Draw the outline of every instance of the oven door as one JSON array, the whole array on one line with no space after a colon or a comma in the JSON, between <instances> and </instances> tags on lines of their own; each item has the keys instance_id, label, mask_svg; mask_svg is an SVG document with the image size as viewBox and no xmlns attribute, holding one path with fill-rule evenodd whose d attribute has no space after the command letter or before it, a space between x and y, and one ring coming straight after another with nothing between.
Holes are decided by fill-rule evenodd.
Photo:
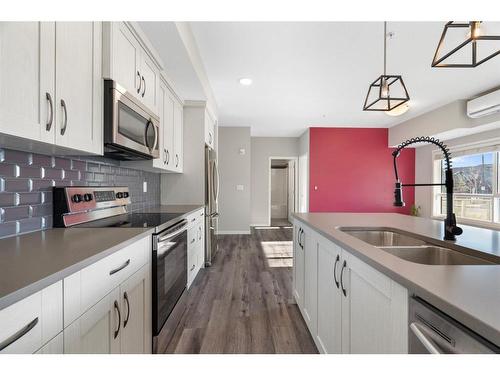
<instances>
[{"instance_id":1,"label":"oven door","mask_svg":"<svg viewBox=\"0 0 500 375\"><path fill-rule=\"evenodd\" d=\"M187 220L184 220L154 236L153 247L153 278L152 282L153 296L153 336L158 335L173 309L186 288L187 282Z\"/></svg>"},{"instance_id":2,"label":"oven door","mask_svg":"<svg viewBox=\"0 0 500 375\"><path fill-rule=\"evenodd\" d=\"M106 81L105 86L105 105L105 114L104 118L105 128L105 153L109 156L124 159L134 159L143 158L150 159L159 157L159 119L141 103L113 81Z\"/></svg>"}]
</instances>

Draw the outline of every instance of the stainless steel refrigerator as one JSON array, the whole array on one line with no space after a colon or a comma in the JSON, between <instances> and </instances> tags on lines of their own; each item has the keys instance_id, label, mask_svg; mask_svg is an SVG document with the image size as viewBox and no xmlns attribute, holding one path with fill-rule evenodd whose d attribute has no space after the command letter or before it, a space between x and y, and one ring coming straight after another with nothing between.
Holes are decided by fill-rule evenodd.
<instances>
[{"instance_id":1,"label":"stainless steel refrigerator","mask_svg":"<svg viewBox=\"0 0 500 375\"><path fill-rule=\"evenodd\" d=\"M218 211L219 185L219 176L216 151L206 146L205 149L205 195L205 213L206 245L205 262L206 266L210 266L215 258L218 249L216 233L217 233Z\"/></svg>"}]
</instances>

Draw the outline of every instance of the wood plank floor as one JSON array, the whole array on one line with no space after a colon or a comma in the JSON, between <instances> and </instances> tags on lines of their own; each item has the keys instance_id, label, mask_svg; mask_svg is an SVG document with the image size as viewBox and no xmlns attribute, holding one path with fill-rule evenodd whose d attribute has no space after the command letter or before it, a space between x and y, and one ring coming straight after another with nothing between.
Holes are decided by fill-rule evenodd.
<instances>
[{"instance_id":1,"label":"wood plank floor","mask_svg":"<svg viewBox=\"0 0 500 375\"><path fill-rule=\"evenodd\" d=\"M219 252L212 267L201 270L188 293L188 307L167 349L166 353L318 353L292 295L292 228L252 228L252 235L219 235Z\"/></svg>"}]
</instances>

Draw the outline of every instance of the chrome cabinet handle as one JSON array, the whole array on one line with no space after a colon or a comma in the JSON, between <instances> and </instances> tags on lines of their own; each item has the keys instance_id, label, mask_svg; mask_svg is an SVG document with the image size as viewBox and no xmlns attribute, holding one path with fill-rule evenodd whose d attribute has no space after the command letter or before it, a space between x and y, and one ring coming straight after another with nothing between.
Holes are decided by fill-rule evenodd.
<instances>
[{"instance_id":1,"label":"chrome cabinet handle","mask_svg":"<svg viewBox=\"0 0 500 375\"><path fill-rule=\"evenodd\" d=\"M142 78L141 77L143 84L144 82L144 86L143 91L141 96L143 97L145 96L146 88L146 83L143 75Z\"/></svg>"},{"instance_id":2,"label":"chrome cabinet handle","mask_svg":"<svg viewBox=\"0 0 500 375\"><path fill-rule=\"evenodd\" d=\"M130 314L130 303L129 301L127 292L125 290L124 295L124 300L126 301L127 305L127 314L123 324L123 328L125 328L126 327L129 320Z\"/></svg>"},{"instance_id":3,"label":"chrome cabinet handle","mask_svg":"<svg viewBox=\"0 0 500 375\"><path fill-rule=\"evenodd\" d=\"M199 230L199 240L203 239L202 238L202 229L200 225Z\"/></svg>"},{"instance_id":4,"label":"chrome cabinet handle","mask_svg":"<svg viewBox=\"0 0 500 375\"><path fill-rule=\"evenodd\" d=\"M212 135L209 131L209 143L211 146L212 142Z\"/></svg>"},{"instance_id":5,"label":"chrome cabinet handle","mask_svg":"<svg viewBox=\"0 0 500 375\"><path fill-rule=\"evenodd\" d=\"M128 259L124 264L117 268L110 271L109 274L110 275L112 275L122 270L127 267L130 263L130 259Z\"/></svg>"},{"instance_id":6,"label":"chrome cabinet handle","mask_svg":"<svg viewBox=\"0 0 500 375\"><path fill-rule=\"evenodd\" d=\"M410 328L417 338L428 351L431 354L442 354L442 352L437 346L433 345L432 341L428 338L427 337L423 331L418 327L417 323L414 322L410 324Z\"/></svg>"},{"instance_id":7,"label":"chrome cabinet handle","mask_svg":"<svg viewBox=\"0 0 500 375\"><path fill-rule=\"evenodd\" d=\"M67 128L68 118L67 111L67 107L65 102L64 99L61 99L61 106L63 110L64 114L64 120L62 128L61 126L60 134L63 135L64 135Z\"/></svg>"},{"instance_id":8,"label":"chrome cabinet handle","mask_svg":"<svg viewBox=\"0 0 500 375\"><path fill-rule=\"evenodd\" d=\"M50 93L46 92L46 98L48 102L49 106L50 114L48 117L48 120L46 124L46 131L50 131L53 121L53 114L54 116L53 109L53 101L51 96Z\"/></svg>"},{"instance_id":9,"label":"chrome cabinet handle","mask_svg":"<svg viewBox=\"0 0 500 375\"><path fill-rule=\"evenodd\" d=\"M190 242L191 244L194 243L196 239L194 237Z\"/></svg>"},{"instance_id":10,"label":"chrome cabinet handle","mask_svg":"<svg viewBox=\"0 0 500 375\"><path fill-rule=\"evenodd\" d=\"M177 153L176 155L176 169L178 167L179 163L179 157Z\"/></svg>"},{"instance_id":11,"label":"chrome cabinet handle","mask_svg":"<svg viewBox=\"0 0 500 375\"><path fill-rule=\"evenodd\" d=\"M140 73L141 72L137 71L137 75L139 78L139 87L137 89L137 93L139 94L141 90L142 86L142 82Z\"/></svg>"},{"instance_id":12,"label":"chrome cabinet handle","mask_svg":"<svg viewBox=\"0 0 500 375\"><path fill-rule=\"evenodd\" d=\"M190 269L190 271L193 271L195 267L194 263Z\"/></svg>"},{"instance_id":13,"label":"chrome cabinet handle","mask_svg":"<svg viewBox=\"0 0 500 375\"><path fill-rule=\"evenodd\" d=\"M341 271L340 280L341 287L343 295L346 297L347 297L347 291L345 287L344 286L343 279L344 269L346 268L347 264L345 260L344 260Z\"/></svg>"},{"instance_id":14,"label":"chrome cabinet handle","mask_svg":"<svg viewBox=\"0 0 500 375\"><path fill-rule=\"evenodd\" d=\"M166 164L169 164L170 154L169 155L169 150L166 150Z\"/></svg>"},{"instance_id":15,"label":"chrome cabinet handle","mask_svg":"<svg viewBox=\"0 0 500 375\"><path fill-rule=\"evenodd\" d=\"M338 253L334 264L333 271L334 280L336 285L337 289L339 288L339 282L336 277L336 274L337 264L340 260L340 257Z\"/></svg>"},{"instance_id":16,"label":"chrome cabinet handle","mask_svg":"<svg viewBox=\"0 0 500 375\"><path fill-rule=\"evenodd\" d=\"M37 317L34 319L25 326L6 339L4 341L0 342L0 352L18 340L24 336L34 328L37 324L39 320L39 318Z\"/></svg>"},{"instance_id":17,"label":"chrome cabinet handle","mask_svg":"<svg viewBox=\"0 0 500 375\"><path fill-rule=\"evenodd\" d=\"M167 164L167 152L165 148L163 154L164 152L164 164Z\"/></svg>"},{"instance_id":18,"label":"chrome cabinet handle","mask_svg":"<svg viewBox=\"0 0 500 375\"><path fill-rule=\"evenodd\" d=\"M301 238L301 234L302 228L299 228L297 236L297 240L299 247L301 247L302 249Z\"/></svg>"},{"instance_id":19,"label":"chrome cabinet handle","mask_svg":"<svg viewBox=\"0 0 500 375\"><path fill-rule=\"evenodd\" d=\"M120 311L118 302L115 299L114 303L114 307L118 314L118 326L116 331L115 329L114 335L114 339L116 339L119 333L121 324L121 313Z\"/></svg>"}]
</instances>

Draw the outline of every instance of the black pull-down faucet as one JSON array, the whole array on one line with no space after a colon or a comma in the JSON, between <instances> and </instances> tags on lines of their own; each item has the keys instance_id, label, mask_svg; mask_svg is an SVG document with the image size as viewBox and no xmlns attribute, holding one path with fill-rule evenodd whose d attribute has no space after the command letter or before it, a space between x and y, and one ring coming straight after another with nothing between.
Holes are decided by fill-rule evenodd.
<instances>
[{"instance_id":1,"label":"black pull-down faucet","mask_svg":"<svg viewBox=\"0 0 500 375\"><path fill-rule=\"evenodd\" d=\"M404 206L404 202L402 198L402 188L408 186L446 186L446 218L444 222L444 240L449 240L453 241L457 238L454 236L462 234L463 230L457 226L455 214L453 212L453 189L454 185L453 178L453 174L451 166L451 157L449 149L440 141L432 137L418 137L407 140L400 144L392 154L393 156L394 168L396 181L394 195L395 197L394 206L402 207ZM430 143L439 147L443 153L446 166L445 175L445 183L413 184L402 184L398 175L396 159L400 155L400 151L404 148L414 143Z\"/></svg>"}]
</instances>

